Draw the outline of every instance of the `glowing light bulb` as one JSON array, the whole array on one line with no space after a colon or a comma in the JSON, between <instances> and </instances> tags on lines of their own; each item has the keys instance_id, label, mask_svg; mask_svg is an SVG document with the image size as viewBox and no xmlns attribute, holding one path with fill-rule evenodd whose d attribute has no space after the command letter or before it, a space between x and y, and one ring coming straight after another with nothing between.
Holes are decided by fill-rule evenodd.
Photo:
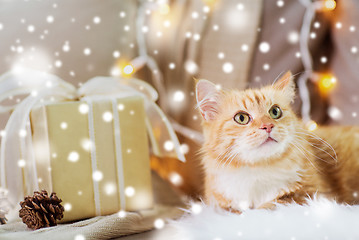
<instances>
[{"instance_id":1,"label":"glowing light bulb","mask_svg":"<svg viewBox=\"0 0 359 240\"><path fill-rule=\"evenodd\" d=\"M336 7L336 1L332 0L325 0L324 3L324 9L328 11L331 11L335 9Z\"/></svg>"},{"instance_id":2,"label":"glowing light bulb","mask_svg":"<svg viewBox=\"0 0 359 240\"><path fill-rule=\"evenodd\" d=\"M335 87L337 83L337 80L333 75L329 74L323 74L320 78L318 82L319 91L323 94L325 95L332 91Z\"/></svg>"},{"instance_id":3,"label":"glowing light bulb","mask_svg":"<svg viewBox=\"0 0 359 240\"><path fill-rule=\"evenodd\" d=\"M123 69L123 71L122 71L124 75L129 76L131 76L134 72L134 68L131 64L127 64Z\"/></svg>"},{"instance_id":4,"label":"glowing light bulb","mask_svg":"<svg viewBox=\"0 0 359 240\"><path fill-rule=\"evenodd\" d=\"M314 121L313 120L309 121L306 125L306 126L309 131L313 131L317 129L318 127L317 123Z\"/></svg>"}]
</instances>

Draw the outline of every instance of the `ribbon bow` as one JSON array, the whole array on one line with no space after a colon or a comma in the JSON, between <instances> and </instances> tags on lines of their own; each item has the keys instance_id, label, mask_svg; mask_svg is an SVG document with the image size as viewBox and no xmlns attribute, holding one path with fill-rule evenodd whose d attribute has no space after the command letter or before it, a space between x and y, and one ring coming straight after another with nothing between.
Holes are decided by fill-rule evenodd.
<instances>
[{"instance_id":1,"label":"ribbon bow","mask_svg":"<svg viewBox=\"0 0 359 240\"><path fill-rule=\"evenodd\" d=\"M58 102L70 100L86 100L99 98L111 98L131 96L142 96L145 100L145 108L147 116L146 123L150 140L154 154L161 156L165 152L168 154L176 155L179 160L185 162L184 156L180 149L180 145L175 133L169 121L165 115L155 102L158 97L157 91L145 82L137 79L126 79L110 77L96 77L89 80L78 89L60 78L54 75L29 69L24 69L19 72L8 72L0 77L0 113L12 111L4 132L1 143L0 156L0 183L1 187L9 189L9 198L10 202L16 203L23 197L22 186L22 174L19 166L26 163L29 170L27 178L35 182L37 179L34 173L35 165L29 117L32 108L36 105L40 103ZM29 95L17 104L7 106L3 105L3 102L8 99L20 95ZM170 141L173 148L169 149L165 149L164 144L165 141ZM154 134L153 129L158 129L160 134ZM6 172L11 172L11 176L6 174Z\"/></svg>"}]
</instances>

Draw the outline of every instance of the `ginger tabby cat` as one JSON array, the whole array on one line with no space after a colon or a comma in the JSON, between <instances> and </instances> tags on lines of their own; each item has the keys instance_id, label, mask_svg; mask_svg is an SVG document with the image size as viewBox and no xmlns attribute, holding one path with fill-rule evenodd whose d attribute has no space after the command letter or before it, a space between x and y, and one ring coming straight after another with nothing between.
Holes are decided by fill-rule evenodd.
<instances>
[{"instance_id":1,"label":"ginger tabby cat","mask_svg":"<svg viewBox=\"0 0 359 240\"><path fill-rule=\"evenodd\" d=\"M317 194L341 202L352 204L359 203L359 160L356 153L359 153L359 128L353 127L320 127L314 132L307 131L302 123L292 111L290 105L295 95L295 86L291 72L288 72L274 84L260 89L249 89L244 91L232 90L228 91L218 90L214 84L205 80L201 80L197 83L196 92L198 107L203 118L202 124L205 140L202 150L203 157L202 162L205 174L205 201L219 206L230 211L239 212L249 208L274 208L276 202L283 203L296 202L300 204L305 202L306 198L311 197Z\"/></svg>"}]
</instances>

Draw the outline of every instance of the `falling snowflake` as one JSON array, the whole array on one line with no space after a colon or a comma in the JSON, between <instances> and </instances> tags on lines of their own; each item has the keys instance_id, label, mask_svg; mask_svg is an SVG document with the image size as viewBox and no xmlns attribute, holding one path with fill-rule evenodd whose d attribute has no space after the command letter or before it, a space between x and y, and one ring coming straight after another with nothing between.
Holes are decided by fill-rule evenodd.
<instances>
[{"instance_id":1,"label":"falling snowflake","mask_svg":"<svg viewBox=\"0 0 359 240\"><path fill-rule=\"evenodd\" d=\"M268 53L270 49L270 44L266 42L262 42L261 44L260 42L259 48L260 52L264 53Z\"/></svg>"},{"instance_id":2,"label":"falling snowflake","mask_svg":"<svg viewBox=\"0 0 359 240\"><path fill-rule=\"evenodd\" d=\"M341 22L337 22L335 25L337 29L341 29L342 27L342 23Z\"/></svg>"},{"instance_id":3,"label":"falling snowflake","mask_svg":"<svg viewBox=\"0 0 359 240\"><path fill-rule=\"evenodd\" d=\"M33 32L35 31L35 27L33 25L29 25L27 28L28 32L32 33Z\"/></svg>"},{"instance_id":4,"label":"falling snowflake","mask_svg":"<svg viewBox=\"0 0 359 240\"><path fill-rule=\"evenodd\" d=\"M78 109L81 114L87 114L89 110L89 108L88 104L84 103L83 103L81 104L80 104Z\"/></svg>"},{"instance_id":5,"label":"falling snowflake","mask_svg":"<svg viewBox=\"0 0 359 240\"><path fill-rule=\"evenodd\" d=\"M126 13L122 11L119 13L120 18L125 18L126 17Z\"/></svg>"},{"instance_id":6,"label":"falling snowflake","mask_svg":"<svg viewBox=\"0 0 359 240\"><path fill-rule=\"evenodd\" d=\"M79 160L80 156L78 152L74 151L73 151L69 153L68 157L68 161L73 162L77 162Z\"/></svg>"},{"instance_id":7,"label":"falling snowflake","mask_svg":"<svg viewBox=\"0 0 359 240\"><path fill-rule=\"evenodd\" d=\"M313 23L314 28L318 28L316 29L320 28L320 23L318 22L314 22L314 25Z\"/></svg>"},{"instance_id":8,"label":"falling snowflake","mask_svg":"<svg viewBox=\"0 0 359 240\"><path fill-rule=\"evenodd\" d=\"M192 11L192 17L193 19L197 19L199 16L198 12L194 11L193 13Z\"/></svg>"},{"instance_id":9,"label":"falling snowflake","mask_svg":"<svg viewBox=\"0 0 359 240\"><path fill-rule=\"evenodd\" d=\"M179 91L175 91L173 95L173 101L176 102L181 102L185 99L185 95L183 91L177 90Z\"/></svg>"},{"instance_id":10,"label":"falling snowflake","mask_svg":"<svg viewBox=\"0 0 359 240\"><path fill-rule=\"evenodd\" d=\"M83 235L79 234L75 236L74 239L75 240L86 240L86 239Z\"/></svg>"},{"instance_id":11,"label":"falling snowflake","mask_svg":"<svg viewBox=\"0 0 359 240\"><path fill-rule=\"evenodd\" d=\"M125 211L124 210L120 210L118 214L119 218L123 218L127 215Z\"/></svg>"},{"instance_id":12,"label":"falling snowflake","mask_svg":"<svg viewBox=\"0 0 359 240\"><path fill-rule=\"evenodd\" d=\"M99 24L101 22L101 18L97 16L96 15L93 19L94 24Z\"/></svg>"},{"instance_id":13,"label":"falling snowflake","mask_svg":"<svg viewBox=\"0 0 359 240\"><path fill-rule=\"evenodd\" d=\"M169 69L173 69L171 70L175 69L176 66L175 63L170 63L169 65Z\"/></svg>"},{"instance_id":14,"label":"falling snowflake","mask_svg":"<svg viewBox=\"0 0 359 240\"><path fill-rule=\"evenodd\" d=\"M277 3L278 8L279 7L283 7L284 5L284 1L282 0L278 0Z\"/></svg>"},{"instance_id":15,"label":"falling snowflake","mask_svg":"<svg viewBox=\"0 0 359 240\"><path fill-rule=\"evenodd\" d=\"M60 126L62 130L63 129L67 129L68 125L66 122L61 122Z\"/></svg>"},{"instance_id":16,"label":"falling snowflake","mask_svg":"<svg viewBox=\"0 0 359 240\"><path fill-rule=\"evenodd\" d=\"M197 64L193 61L191 60L187 60L185 63L185 69L188 73L192 74L196 74L198 72L198 68Z\"/></svg>"},{"instance_id":17,"label":"falling snowflake","mask_svg":"<svg viewBox=\"0 0 359 240\"><path fill-rule=\"evenodd\" d=\"M288 39L289 43L294 44L298 43L299 39L299 35L297 31L291 31L288 35Z\"/></svg>"},{"instance_id":18,"label":"falling snowflake","mask_svg":"<svg viewBox=\"0 0 359 240\"><path fill-rule=\"evenodd\" d=\"M68 212L72 210L72 205L69 203L64 203L64 205L63 205L66 212Z\"/></svg>"},{"instance_id":19,"label":"falling snowflake","mask_svg":"<svg viewBox=\"0 0 359 240\"><path fill-rule=\"evenodd\" d=\"M103 113L102 117L105 122L111 122L113 118L113 114L111 112L107 111Z\"/></svg>"},{"instance_id":20,"label":"falling snowflake","mask_svg":"<svg viewBox=\"0 0 359 240\"><path fill-rule=\"evenodd\" d=\"M244 4L242 3L238 3L240 4L236 4L238 5L236 6L238 10L242 11L243 9L244 11Z\"/></svg>"},{"instance_id":21,"label":"falling snowflake","mask_svg":"<svg viewBox=\"0 0 359 240\"><path fill-rule=\"evenodd\" d=\"M328 114L331 118L335 120L339 120L343 117L342 114L342 113L339 108L338 108L334 106L330 106L328 109Z\"/></svg>"},{"instance_id":22,"label":"falling snowflake","mask_svg":"<svg viewBox=\"0 0 359 240\"><path fill-rule=\"evenodd\" d=\"M93 145L92 141L90 139L86 138L85 138L81 140L81 144L82 148L86 151L90 151Z\"/></svg>"},{"instance_id":23,"label":"falling snowflake","mask_svg":"<svg viewBox=\"0 0 359 240\"><path fill-rule=\"evenodd\" d=\"M98 182L102 180L103 178L103 173L101 171L97 170L93 172L92 177L94 181Z\"/></svg>"},{"instance_id":24,"label":"falling snowflake","mask_svg":"<svg viewBox=\"0 0 359 240\"><path fill-rule=\"evenodd\" d=\"M358 48L354 46L352 47L351 48L351 52L354 54L358 52Z\"/></svg>"},{"instance_id":25,"label":"falling snowflake","mask_svg":"<svg viewBox=\"0 0 359 240\"><path fill-rule=\"evenodd\" d=\"M22 137L22 138L27 136L27 131L25 129L21 129L20 131L19 129L19 136Z\"/></svg>"},{"instance_id":26,"label":"falling snowflake","mask_svg":"<svg viewBox=\"0 0 359 240\"><path fill-rule=\"evenodd\" d=\"M89 55L91 54L91 49L89 48L85 48L84 50L84 54L88 56Z\"/></svg>"},{"instance_id":27,"label":"falling snowflake","mask_svg":"<svg viewBox=\"0 0 359 240\"><path fill-rule=\"evenodd\" d=\"M196 41L199 41L201 37L199 33L198 35L197 33L193 35L193 39Z\"/></svg>"},{"instance_id":28,"label":"falling snowflake","mask_svg":"<svg viewBox=\"0 0 359 240\"><path fill-rule=\"evenodd\" d=\"M191 208L191 212L194 214L198 214L202 212L202 206L198 203L192 203Z\"/></svg>"},{"instance_id":29,"label":"falling snowflake","mask_svg":"<svg viewBox=\"0 0 359 240\"><path fill-rule=\"evenodd\" d=\"M47 15L46 21L49 23L53 23L54 21L54 17L50 15L48 17Z\"/></svg>"},{"instance_id":30,"label":"falling snowflake","mask_svg":"<svg viewBox=\"0 0 359 240\"><path fill-rule=\"evenodd\" d=\"M60 68L62 65L62 61L60 60L56 60L55 63L55 67Z\"/></svg>"},{"instance_id":31,"label":"falling snowflake","mask_svg":"<svg viewBox=\"0 0 359 240\"><path fill-rule=\"evenodd\" d=\"M155 220L154 223L154 227L157 229L162 229L164 227L165 223L163 219L159 218Z\"/></svg>"},{"instance_id":32,"label":"falling snowflake","mask_svg":"<svg viewBox=\"0 0 359 240\"><path fill-rule=\"evenodd\" d=\"M135 189L131 186L129 186L125 188L125 195L128 197L133 197L135 194Z\"/></svg>"},{"instance_id":33,"label":"falling snowflake","mask_svg":"<svg viewBox=\"0 0 359 240\"><path fill-rule=\"evenodd\" d=\"M18 162L18 167L22 168L26 166L26 163L24 159L20 159Z\"/></svg>"},{"instance_id":34,"label":"falling snowflake","mask_svg":"<svg viewBox=\"0 0 359 240\"><path fill-rule=\"evenodd\" d=\"M120 104L119 103L118 108L119 111L123 111L125 107L124 104Z\"/></svg>"},{"instance_id":35,"label":"falling snowflake","mask_svg":"<svg viewBox=\"0 0 359 240\"><path fill-rule=\"evenodd\" d=\"M243 44L241 47L241 49L243 52L247 52L249 50L249 46L247 44Z\"/></svg>"},{"instance_id":36,"label":"falling snowflake","mask_svg":"<svg viewBox=\"0 0 359 240\"><path fill-rule=\"evenodd\" d=\"M176 186L178 186L182 184L183 182L183 178L176 172L171 172L169 175L169 179L172 184Z\"/></svg>"},{"instance_id":37,"label":"falling snowflake","mask_svg":"<svg viewBox=\"0 0 359 240\"><path fill-rule=\"evenodd\" d=\"M185 144L181 144L180 147L180 149L183 154L187 154L189 151L189 146L188 145L184 143ZM198 116L196 115L195 115L196 117Z\"/></svg>"},{"instance_id":38,"label":"falling snowflake","mask_svg":"<svg viewBox=\"0 0 359 240\"><path fill-rule=\"evenodd\" d=\"M232 63L228 62L227 62L223 64L222 68L223 72L228 74L232 72L234 68Z\"/></svg>"},{"instance_id":39,"label":"falling snowflake","mask_svg":"<svg viewBox=\"0 0 359 240\"><path fill-rule=\"evenodd\" d=\"M270 65L267 63L266 62L263 66L263 68L266 72L267 71L270 69Z\"/></svg>"},{"instance_id":40,"label":"falling snowflake","mask_svg":"<svg viewBox=\"0 0 359 240\"><path fill-rule=\"evenodd\" d=\"M172 141L168 140L164 142L164 149L168 151L172 151L174 148L174 143Z\"/></svg>"}]
</instances>

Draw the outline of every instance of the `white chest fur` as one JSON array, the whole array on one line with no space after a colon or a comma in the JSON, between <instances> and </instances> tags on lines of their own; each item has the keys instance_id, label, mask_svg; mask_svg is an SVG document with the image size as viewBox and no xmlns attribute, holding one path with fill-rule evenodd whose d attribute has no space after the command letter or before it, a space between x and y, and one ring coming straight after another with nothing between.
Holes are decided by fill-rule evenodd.
<instances>
[{"instance_id":1,"label":"white chest fur","mask_svg":"<svg viewBox=\"0 0 359 240\"><path fill-rule=\"evenodd\" d=\"M250 208L256 208L267 202L274 200L283 191L289 191L289 187L299 180L300 182L300 173L299 175L300 168L295 166L290 169L282 169L278 167L244 167L237 169L229 168L217 169L216 171L208 173L213 176L213 186L216 191L232 202L232 208L243 210Z\"/></svg>"}]
</instances>

